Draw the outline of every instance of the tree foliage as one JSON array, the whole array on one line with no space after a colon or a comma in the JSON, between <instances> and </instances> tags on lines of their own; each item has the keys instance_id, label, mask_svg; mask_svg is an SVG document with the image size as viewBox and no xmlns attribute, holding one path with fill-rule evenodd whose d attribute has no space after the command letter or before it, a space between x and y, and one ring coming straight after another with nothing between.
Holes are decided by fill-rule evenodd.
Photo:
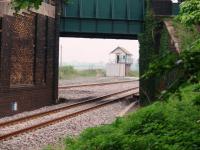
<instances>
[{"instance_id":1,"label":"tree foliage","mask_svg":"<svg viewBox=\"0 0 200 150\"><path fill-rule=\"evenodd\" d=\"M13 9L17 12L19 12L21 10L28 9L32 8L39 9L40 5L41 5L43 0L12 0L11 2ZM69 0L65 0L63 1L67 3L68 1Z\"/></svg>"},{"instance_id":2,"label":"tree foliage","mask_svg":"<svg viewBox=\"0 0 200 150\"><path fill-rule=\"evenodd\" d=\"M200 25L200 1L198 0L187 0L185 1L181 4L180 13L178 17L178 18L181 22L182 23L187 24L185 25L190 25L194 24L196 25Z\"/></svg>"},{"instance_id":3,"label":"tree foliage","mask_svg":"<svg viewBox=\"0 0 200 150\"><path fill-rule=\"evenodd\" d=\"M159 58L155 59L149 66L149 70L144 74L143 78L155 77L156 76L158 77L162 75L163 74L167 73L176 68L177 68L183 72L182 75L182 79L184 79L184 81L199 82L200 82L200 59L200 49L199 51L200 45L200 40L199 40L195 42L190 49L187 49L182 52L178 55L177 55L173 53L168 53Z\"/></svg>"},{"instance_id":4,"label":"tree foliage","mask_svg":"<svg viewBox=\"0 0 200 150\"><path fill-rule=\"evenodd\" d=\"M39 9L39 7L42 3L42 0L12 0L12 6L16 12L18 12L23 9L28 9L32 8Z\"/></svg>"}]
</instances>

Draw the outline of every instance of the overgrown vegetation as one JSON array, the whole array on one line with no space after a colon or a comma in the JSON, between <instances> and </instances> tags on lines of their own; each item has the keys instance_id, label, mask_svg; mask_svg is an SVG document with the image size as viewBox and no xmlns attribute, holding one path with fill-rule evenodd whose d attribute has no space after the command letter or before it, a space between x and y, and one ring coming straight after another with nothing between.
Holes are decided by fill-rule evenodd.
<instances>
[{"instance_id":1,"label":"overgrown vegetation","mask_svg":"<svg viewBox=\"0 0 200 150\"><path fill-rule=\"evenodd\" d=\"M43 0L11 0L11 2L13 9L17 12L19 12L21 10L27 10L31 8L39 9L40 5L42 4ZM68 0L63 0L67 3L70 1Z\"/></svg>"},{"instance_id":2,"label":"overgrown vegetation","mask_svg":"<svg viewBox=\"0 0 200 150\"><path fill-rule=\"evenodd\" d=\"M179 17L178 17L181 22L182 23L188 25L200 25L200 1L198 0L185 0L181 5L180 13Z\"/></svg>"},{"instance_id":3,"label":"overgrown vegetation","mask_svg":"<svg viewBox=\"0 0 200 150\"><path fill-rule=\"evenodd\" d=\"M192 5L196 5L198 3L200 4L199 2L195 2L195 0L188 0L181 5L181 12L177 18L173 21L173 24L176 30L176 35L180 41L181 52L178 54L173 53L168 50L168 53L165 53L161 55L156 59L150 63L148 70L142 77L147 79L151 77L159 77L168 73L174 70L175 69L182 73L177 77L172 86L169 87L164 93L170 92L178 90L180 86L186 82L193 83L199 83L200 81L200 48L200 35L195 25L199 20L200 22L200 18L195 22L194 23L193 18L189 19L184 17L188 12L188 11L185 7L189 5L192 7ZM190 9L190 13L196 13L196 9L187 8ZM184 21L185 18L188 21Z\"/></svg>"},{"instance_id":4,"label":"overgrown vegetation","mask_svg":"<svg viewBox=\"0 0 200 150\"><path fill-rule=\"evenodd\" d=\"M82 77L104 77L105 75L105 71L101 69L94 69L78 70L74 69L74 67L72 66L62 66L64 67L60 67L59 70L59 78L62 79L72 79Z\"/></svg>"},{"instance_id":5,"label":"overgrown vegetation","mask_svg":"<svg viewBox=\"0 0 200 150\"><path fill-rule=\"evenodd\" d=\"M191 6L199 4L199 1L195 0L188 0L181 4L181 12L177 18L173 20L173 25L176 30L176 36L180 41L180 46L181 50L182 50L180 54L173 53L170 46L170 38L166 29L161 27L162 25L159 20L154 18L151 14L152 13L148 8L147 18L145 22L145 33L141 35L140 42L141 46L140 51L140 57L141 55L140 64L141 90L141 94L142 104L149 103L151 100L156 98L157 94L160 94L162 87L160 88L162 82L166 84L168 89L161 93L166 93L166 91L170 91L178 88L183 82L187 81L198 82L200 77L199 73L200 65L199 67L200 49L200 35L196 27L198 19L194 21L192 17L190 19L185 17L190 13L191 14L199 15L195 13L197 10L192 8L196 8L199 6ZM177 75L176 79L173 78L169 79L172 71L174 75L177 71ZM190 8L186 9L189 4ZM147 42L147 41L151 41L151 44ZM159 42L159 36L161 37ZM155 43L161 43L157 45ZM151 88L148 86L152 86Z\"/></svg>"},{"instance_id":6,"label":"overgrown vegetation","mask_svg":"<svg viewBox=\"0 0 200 150\"><path fill-rule=\"evenodd\" d=\"M16 12L18 12L23 9L28 9L32 8L39 9L39 7L42 3L43 0L13 0L11 1L12 5L12 6Z\"/></svg>"},{"instance_id":7,"label":"overgrown vegetation","mask_svg":"<svg viewBox=\"0 0 200 150\"><path fill-rule=\"evenodd\" d=\"M139 54L140 52L140 57L139 61L140 67L140 78L148 69L149 63L157 56L158 52L156 45L157 39L155 38L157 33L160 29L159 28L159 24L160 22L156 20L151 9L150 3L149 0L147 0L147 9L146 15L144 19L144 31L143 33L139 35L140 49ZM149 104L150 100L154 99L155 98L156 82L155 78L151 77L153 78L144 79L140 79L140 100L141 104L146 105L144 104Z\"/></svg>"},{"instance_id":8,"label":"overgrown vegetation","mask_svg":"<svg viewBox=\"0 0 200 150\"><path fill-rule=\"evenodd\" d=\"M187 49L191 49L190 48L192 45L193 44L199 39L200 39L200 35L197 30L195 26L191 25L192 26L186 26L186 25L179 22L180 21L176 19L176 20L173 21L173 25L176 30L176 34L178 38L179 38L181 42L180 44L181 50Z\"/></svg>"}]
</instances>

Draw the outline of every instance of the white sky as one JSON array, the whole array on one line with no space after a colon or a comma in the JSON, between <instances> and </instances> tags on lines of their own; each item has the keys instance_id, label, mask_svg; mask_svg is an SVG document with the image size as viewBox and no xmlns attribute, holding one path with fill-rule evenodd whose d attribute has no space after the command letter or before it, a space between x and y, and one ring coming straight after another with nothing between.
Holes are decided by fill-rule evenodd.
<instances>
[{"instance_id":1,"label":"white sky","mask_svg":"<svg viewBox=\"0 0 200 150\"><path fill-rule=\"evenodd\" d=\"M174 3L178 3L178 0L170 0Z\"/></svg>"},{"instance_id":2,"label":"white sky","mask_svg":"<svg viewBox=\"0 0 200 150\"><path fill-rule=\"evenodd\" d=\"M139 44L137 40L126 40L106 39L100 39L72 38L60 38L60 59L61 57L61 44L62 46L62 62L64 63L75 62L94 63L105 62L105 63L109 61L109 53L113 50L118 46L124 47L126 49L133 54L133 57L136 61L139 57Z\"/></svg>"}]
</instances>

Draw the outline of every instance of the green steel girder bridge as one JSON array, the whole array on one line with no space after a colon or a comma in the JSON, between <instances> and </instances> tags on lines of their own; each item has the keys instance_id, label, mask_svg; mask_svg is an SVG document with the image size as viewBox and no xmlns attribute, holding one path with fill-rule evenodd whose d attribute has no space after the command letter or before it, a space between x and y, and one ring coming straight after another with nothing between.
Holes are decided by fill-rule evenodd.
<instances>
[{"instance_id":1,"label":"green steel girder bridge","mask_svg":"<svg viewBox=\"0 0 200 150\"><path fill-rule=\"evenodd\" d=\"M137 35L142 32L143 28L143 24L145 8L144 5L144 0L72 0L67 4L62 3L62 9L60 29L60 37L83 37L102 38L106 38L137 39Z\"/></svg>"}]
</instances>

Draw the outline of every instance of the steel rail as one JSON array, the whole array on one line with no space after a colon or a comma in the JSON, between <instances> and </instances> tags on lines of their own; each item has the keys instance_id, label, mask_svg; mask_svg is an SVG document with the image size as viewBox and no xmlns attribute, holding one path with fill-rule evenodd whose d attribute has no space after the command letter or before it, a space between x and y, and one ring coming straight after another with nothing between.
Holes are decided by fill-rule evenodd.
<instances>
[{"instance_id":1,"label":"steel rail","mask_svg":"<svg viewBox=\"0 0 200 150\"><path fill-rule=\"evenodd\" d=\"M18 135L24 133L25 133L38 129L54 124L62 121L65 120L75 117L82 114L90 111L93 110L100 108L105 106L119 101L124 100L129 97L131 96L135 96L134 95L139 93L137 92L133 92L131 93L130 93L124 96L122 96L113 100L112 100L105 102L96 105L79 111L63 116L57 118L41 123L35 125L22 129L6 134L0 136L0 140L4 140Z\"/></svg>"},{"instance_id":2,"label":"steel rail","mask_svg":"<svg viewBox=\"0 0 200 150\"><path fill-rule=\"evenodd\" d=\"M138 87L133 87L135 88L130 88L119 92L111 93L113 94L108 94L95 98L94 98L80 102L73 104L69 104L71 105L64 106L50 110L43 112L37 113L27 116L22 117L8 121L0 123L0 128L5 127L3 126L8 126L21 122L25 122L25 121L41 117L41 116L45 116L50 114L62 111L66 109L70 109L78 106L86 104L97 101L110 97L114 95L123 93L133 90L138 89Z\"/></svg>"},{"instance_id":3,"label":"steel rail","mask_svg":"<svg viewBox=\"0 0 200 150\"><path fill-rule=\"evenodd\" d=\"M131 82L136 82L140 80L127 80L129 81L124 81L110 82L95 83L86 84L72 85L64 86L60 86L59 89L62 89L60 90L65 89L80 87L95 86L100 86L114 84L126 83Z\"/></svg>"}]
</instances>

